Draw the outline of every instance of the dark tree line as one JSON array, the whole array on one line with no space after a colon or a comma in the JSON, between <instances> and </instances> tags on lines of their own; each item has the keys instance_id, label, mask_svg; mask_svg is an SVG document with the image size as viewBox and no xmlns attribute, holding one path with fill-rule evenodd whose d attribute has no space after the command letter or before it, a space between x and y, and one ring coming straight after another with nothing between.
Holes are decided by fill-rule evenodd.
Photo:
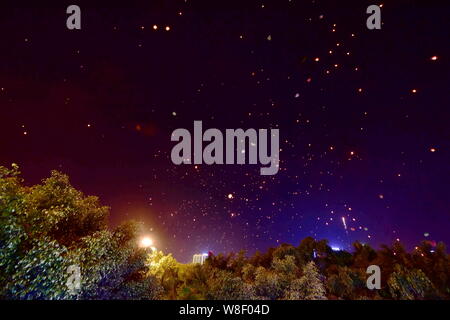
<instances>
[{"instance_id":1,"label":"dark tree line","mask_svg":"<svg viewBox=\"0 0 450 320\"><path fill-rule=\"evenodd\" d=\"M411 252L407 252L400 242L376 250L368 245L356 242L352 251L333 251L325 240L319 241L309 237L304 239L296 246L286 244L247 256L244 251L226 254L210 255L204 264L180 264L170 254L138 248L138 239L140 224L133 222L126 222L112 231L107 228L109 208L101 205L96 197L86 196L71 186L67 176L55 171L40 184L29 187L24 184L17 165L13 165L11 169L0 167L0 299L289 299L293 300L344 299L450 299L450 260L443 242L435 245L425 240ZM366 285L366 270L369 265L378 265L381 270L381 290L369 290ZM70 292L66 284L68 275L67 268L73 265L79 266L82 274L81 291Z\"/></svg>"},{"instance_id":2,"label":"dark tree line","mask_svg":"<svg viewBox=\"0 0 450 320\"><path fill-rule=\"evenodd\" d=\"M171 255L165 256L159 252L160 257L165 257L166 262L157 257L154 261L160 261L160 269L165 270L164 264L170 260L171 272L162 284L165 290L165 297L169 299L330 299L400 299L404 300L427 299L448 299L450 292L450 261L443 242L433 247L430 242L424 241L411 252L407 252L400 242L396 241L391 247L383 246L378 251L366 244L354 243L352 252L342 251L333 251L328 245L326 240L316 240L310 237L302 240L298 246L283 244L275 248L271 248L264 253L257 252L248 258L244 252L214 255L211 253L204 264L178 264ZM381 270L381 290L368 290L366 282L369 275L366 271L369 265L378 265Z\"/></svg>"}]
</instances>

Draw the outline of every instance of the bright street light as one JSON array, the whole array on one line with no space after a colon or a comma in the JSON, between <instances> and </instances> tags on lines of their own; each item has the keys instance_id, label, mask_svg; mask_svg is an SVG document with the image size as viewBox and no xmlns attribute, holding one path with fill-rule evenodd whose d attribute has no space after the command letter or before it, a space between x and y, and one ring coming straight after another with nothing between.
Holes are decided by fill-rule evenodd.
<instances>
[{"instance_id":1,"label":"bright street light","mask_svg":"<svg viewBox=\"0 0 450 320\"><path fill-rule=\"evenodd\" d=\"M140 246L145 248L150 247L153 245L153 240L151 238L147 237L143 237L140 242Z\"/></svg>"}]
</instances>

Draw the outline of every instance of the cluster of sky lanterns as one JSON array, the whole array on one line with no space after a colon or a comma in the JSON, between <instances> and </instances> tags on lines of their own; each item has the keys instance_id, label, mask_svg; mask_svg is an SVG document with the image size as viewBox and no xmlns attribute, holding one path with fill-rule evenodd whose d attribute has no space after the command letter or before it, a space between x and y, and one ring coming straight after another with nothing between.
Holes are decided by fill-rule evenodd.
<instances>
[{"instance_id":1,"label":"cluster of sky lanterns","mask_svg":"<svg viewBox=\"0 0 450 320\"><path fill-rule=\"evenodd\" d=\"M170 31L171 27L170 29L170 26L165 26L164 30L166 31ZM158 25L154 24L156 25L153 25L153 30L158 30Z\"/></svg>"}]
</instances>

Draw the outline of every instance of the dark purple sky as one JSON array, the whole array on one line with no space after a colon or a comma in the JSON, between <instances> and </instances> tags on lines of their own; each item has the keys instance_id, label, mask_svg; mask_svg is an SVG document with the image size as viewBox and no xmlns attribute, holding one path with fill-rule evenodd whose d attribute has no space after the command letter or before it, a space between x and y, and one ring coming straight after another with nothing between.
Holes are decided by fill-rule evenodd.
<instances>
[{"instance_id":1,"label":"dark purple sky","mask_svg":"<svg viewBox=\"0 0 450 320\"><path fill-rule=\"evenodd\" d=\"M98 195L104 204L111 206L111 225L133 217L145 222L158 247L186 262L194 253L208 251L263 250L283 242L296 244L306 236L329 239L331 245L346 248L356 239L376 246L399 239L409 247L425 239L450 243L449 140L449 5L442 1L388 1L382 8L382 30L367 30L366 1L256 1L236 1L133 1L101 2L73 1L82 8L82 31L66 30L66 2L58 1L38 7L0 5L0 34L2 41L0 53L0 165L19 164L28 184L37 183L54 168L70 175L72 183L87 194ZM193 129L193 120L202 120L204 128L276 128L280 129L281 169L276 176L260 176L259 165L172 165L170 133L177 128Z\"/></svg>"}]
</instances>

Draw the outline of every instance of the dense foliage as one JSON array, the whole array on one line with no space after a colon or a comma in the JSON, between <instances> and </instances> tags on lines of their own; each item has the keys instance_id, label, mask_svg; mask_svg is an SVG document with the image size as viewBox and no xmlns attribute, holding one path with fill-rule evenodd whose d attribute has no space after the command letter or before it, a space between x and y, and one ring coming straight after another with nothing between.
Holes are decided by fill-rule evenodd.
<instances>
[{"instance_id":1,"label":"dense foliage","mask_svg":"<svg viewBox=\"0 0 450 320\"><path fill-rule=\"evenodd\" d=\"M450 261L443 243L433 246L425 241L411 253L407 252L398 241L392 247L384 246L379 250L375 250L368 245L356 242L352 253L344 251L333 251L325 240L317 241L308 236L297 246L283 244L264 253L257 253L250 257L246 257L244 252L214 255L211 253L204 264L180 264L171 256L165 256L159 252L150 257L150 261L158 260L158 270L171 270L164 278L165 297L169 299L289 299L296 300L347 299L448 299L450 292ZM369 276L366 272L367 267L374 264L381 267L381 290L369 290L365 282Z\"/></svg>"},{"instance_id":2,"label":"dense foliage","mask_svg":"<svg viewBox=\"0 0 450 320\"><path fill-rule=\"evenodd\" d=\"M316 300L327 299L448 299L450 295L450 260L443 243L434 244L426 240L409 254L397 240L391 247L385 245L378 251L368 245L356 242L352 252L334 251L329 247L326 240L318 241L309 237L302 240L298 246L283 244L276 248L271 248L264 253L257 252L252 256L247 256L243 251L226 255L210 253L204 264L180 264L175 258L160 251L138 248L139 223L127 222L111 231L107 227L108 208L101 205L96 197L86 196L72 187L67 176L55 171L40 184L30 187L24 185L17 165L13 165L11 169L0 167L0 299L250 299L292 299ZM369 290L366 285L367 275L366 270L369 265L378 265L381 269L381 290ZM67 289L68 269L72 266L79 266L81 273L81 288L75 292Z\"/></svg>"},{"instance_id":3,"label":"dense foliage","mask_svg":"<svg viewBox=\"0 0 450 320\"><path fill-rule=\"evenodd\" d=\"M148 275L148 268L145 263L148 254L142 249L138 248L136 238L139 227L138 223L128 222L111 231L107 230L107 220L109 208L100 205L96 197L85 196L70 185L68 177L55 171L39 185L28 187L24 185L17 165L13 165L11 169L0 167L0 298L5 299L151 299L159 296L161 289L154 277ZM78 266L81 272L81 288L77 291L68 290L67 282L71 274L67 271L70 266Z\"/></svg>"}]
</instances>

